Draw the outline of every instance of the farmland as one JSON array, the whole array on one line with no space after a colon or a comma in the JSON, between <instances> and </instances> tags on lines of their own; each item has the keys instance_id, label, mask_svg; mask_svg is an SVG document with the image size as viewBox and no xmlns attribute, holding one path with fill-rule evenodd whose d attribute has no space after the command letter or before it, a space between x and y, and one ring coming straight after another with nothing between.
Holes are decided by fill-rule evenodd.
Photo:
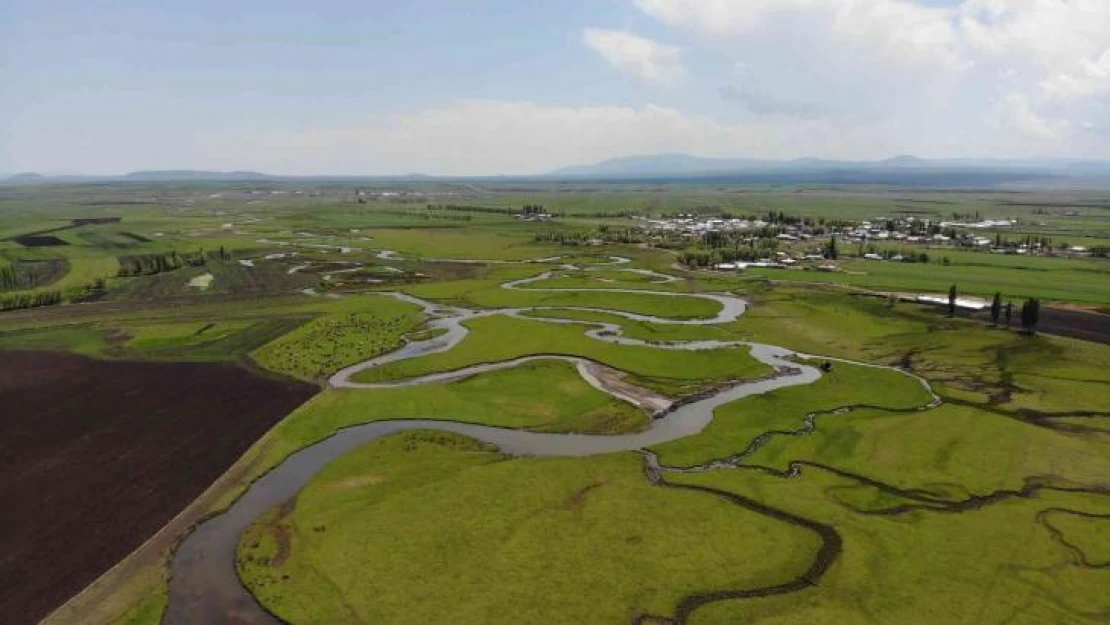
<instances>
[{"instance_id":1,"label":"farmland","mask_svg":"<svg viewBox=\"0 0 1110 625\"><path fill-rule=\"evenodd\" d=\"M26 573L0 593L0 604L17 622L146 624L219 621L233 609L242 623L360 622L903 623L1096 623L1109 614L1105 544L1110 518L1110 259L1069 251L1110 242L1105 192L638 184L385 182L355 185L341 182L0 186L0 301L0 385L7 431L1 486L23 514L5 522L6 579ZM1069 253L998 253L950 243L874 243L881 259L866 258L870 245L841 244L834 272L825 258L781 266L721 270L683 263L684 256L765 253L801 259L829 246L829 235L780 239L783 229L907 216L953 221L953 214L1012 220L1001 236L1036 236ZM785 215L722 244L717 236L654 235L643 224L693 212L707 217ZM946 295L953 284L963 295L1014 303L1013 319L916 303L917 294ZM1033 298L1043 306L1039 326L1022 325L1020 308ZM515 215L522 205L543 206L554 217L534 222ZM1057 327L1089 327L1084 340Z\"/></svg>"},{"instance_id":2,"label":"farmland","mask_svg":"<svg viewBox=\"0 0 1110 625\"><path fill-rule=\"evenodd\" d=\"M4 593L0 609L11 615L44 615L137 547L224 472L257 437L313 393L312 387L262 378L235 367L180 363L105 362L64 353L1 351L5 369L0 377L5 453L0 468L1 493L12 515L5 515L2 545L5 555L0 564L5 579L23 579L14 591ZM85 532L95 527L96 540L87 540ZM52 400L42 401L44 388ZM34 413L34 421L20 417Z\"/></svg>"}]
</instances>

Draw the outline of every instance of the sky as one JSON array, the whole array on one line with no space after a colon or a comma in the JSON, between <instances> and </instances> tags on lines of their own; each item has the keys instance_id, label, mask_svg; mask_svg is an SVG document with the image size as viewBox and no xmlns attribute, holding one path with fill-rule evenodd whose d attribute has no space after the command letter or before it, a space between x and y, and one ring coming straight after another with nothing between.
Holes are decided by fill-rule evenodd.
<instances>
[{"instance_id":1,"label":"sky","mask_svg":"<svg viewBox=\"0 0 1110 625\"><path fill-rule=\"evenodd\" d=\"M157 0L0 0L0 172L112 174L144 169L254 170L280 174L443 175L533 174L625 155L679 152L711 157L871 159L906 153L924 157L1110 158L1110 0L407 0L399 3L374 0Z\"/></svg>"}]
</instances>

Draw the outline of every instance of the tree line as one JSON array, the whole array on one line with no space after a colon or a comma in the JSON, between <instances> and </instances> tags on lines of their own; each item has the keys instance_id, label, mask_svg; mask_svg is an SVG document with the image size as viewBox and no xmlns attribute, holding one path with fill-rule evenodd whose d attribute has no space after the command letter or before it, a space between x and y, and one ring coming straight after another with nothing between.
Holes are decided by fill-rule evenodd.
<instances>
[{"instance_id":1,"label":"tree line","mask_svg":"<svg viewBox=\"0 0 1110 625\"><path fill-rule=\"evenodd\" d=\"M62 295L60 291L53 290L34 293L22 293L0 298L0 311L6 311L56 305L62 303Z\"/></svg>"},{"instance_id":2,"label":"tree line","mask_svg":"<svg viewBox=\"0 0 1110 625\"><path fill-rule=\"evenodd\" d=\"M563 216L547 210L545 206L538 204L525 204L519 208L515 207L501 207L470 205L446 204L429 204L426 204L426 210L431 211L435 210L474 213L498 214L507 215L533 215L545 213L559 216Z\"/></svg>"},{"instance_id":3,"label":"tree line","mask_svg":"<svg viewBox=\"0 0 1110 625\"><path fill-rule=\"evenodd\" d=\"M30 289L45 285L56 278L64 271L66 262L64 259L54 259L46 261L14 261L10 266L0 267L0 292Z\"/></svg>"},{"instance_id":4,"label":"tree line","mask_svg":"<svg viewBox=\"0 0 1110 625\"><path fill-rule=\"evenodd\" d=\"M1023 333L1031 335L1035 334L1040 318L1040 301L1036 298L1027 298L1020 308L1020 326ZM990 313L993 325L998 328L1002 319L1004 319L1006 328L1011 327L1014 309L1013 301L1009 300L1003 305L1001 292L996 292L991 302ZM956 316L958 292L956 285L952 285L949 290L948 303L948 316Z\"/></svg>"},{"instance_id":5,"label":"tree line","mask_svg":"<svg viewBox=\"0 0 1110 625\"><path fill-rule=\"evenodd\" d=\"M117 259L120 266L117 275L121 277L128 277L155 274L188 266L196 267L205 265L209 259L216 259L226 261L231 259L231 255L222 245L218 251L206 253L202 250L195 252L180 253L173 251L166 253L157 253L121 256Z\"/></svg>"},{"instance_id":6,"label":"tree line","mask_svg":"<svg viewBox=\"0 0 1110 625\"><path fill-rule=\"evenodd\" d=\"M553 243L566 246L578 246L602 243L636 244L646 242L643 231L636 228L616 229L603 225L592 231L577 231L555 230L536 233L533 240L538 243Z\"/></svg>"}]
</instances>

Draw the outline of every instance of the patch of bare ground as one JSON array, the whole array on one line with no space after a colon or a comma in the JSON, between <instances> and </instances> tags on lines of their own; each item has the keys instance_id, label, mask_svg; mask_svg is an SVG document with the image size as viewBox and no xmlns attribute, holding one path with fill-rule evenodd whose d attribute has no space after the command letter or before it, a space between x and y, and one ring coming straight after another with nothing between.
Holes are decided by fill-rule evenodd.
<instances>
[{"instance_id":1,"label":"patch of bare ground","mask_svg":"<svg viewBox=\"0 0 1110 625\"><path fill-rule=\"evenodd\" d=\"M587 494L591 491L604 486L608 484L607 480L585 486L576 491L566 502L564 506L567 511L580 511L584 506Z\"/></svg>"},{"instance_id":2,"label":"patch of bare ground","mask_svg":"<svg viewBox=\"0 0 1110 625\"><path fill-rule=\"evenodd\" d=\"M629 383L626 379L626 374L620 371L598 363L592 362L586 365L587 371L597 379L605 388L610 389L618 394L633 400L635 404L651 415L660 414L672 408L673 400L657 392Z\"/></svg>"},{"instance_id":3,"label":"patch of bare ground","mask_svg":"<svg viewBox=\"0 0 1110 625\"><path fill-rule=\"evenodd\" d=\"M291 552L292 530L288 518L295 507L295 498L279 507L275 520L270 526L277 545L275 553L270 561L270 565L275 568L280 568L287 560Z\"/></svg>"},{"instance_id":4,"label":"patch of bare ground","mask_svg":"<svg viewBox=\"0 0 1110 625\"><path fill-rule=\"evenodd\" d=\"M260 376L231 364L104 361L64 353L4 351L0 357L0 495L6 510L0 517L0 576L6 583L0 587L0 613L9 624L35 623L158 533L152 553L164 554L180 533L198 519L177 515L198 497L270 427L317 391L315 386ZM178 532L158 532L173 518Z\"/></svg>"},{"instance_id":5,"label":"patch of bare ground","mask_svg":"<svg viewBox=\"0 0 1110 625\"><path fill-rule=\"evenodd\" d=\"M333 490L340 491L353 489L367 486L380 484L386 482L388 478L381 475L365 475L348 478L335 483L329 487Z\"/></svg>"}]
</instances>

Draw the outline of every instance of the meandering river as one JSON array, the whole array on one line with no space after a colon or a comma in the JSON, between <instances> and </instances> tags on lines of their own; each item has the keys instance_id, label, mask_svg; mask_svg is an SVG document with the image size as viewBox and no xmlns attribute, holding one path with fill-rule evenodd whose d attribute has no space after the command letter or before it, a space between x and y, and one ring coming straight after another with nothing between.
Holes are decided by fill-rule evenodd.
<instances>
[{"instance_id":1,"label":"meandering river","mask_svg":"<svg viewBox=\"0 0 1110 625\"><path fill-rule=\"evenodd\" d=\"M294 453L257 481L226 511L200 524L177 548L171 564L170 601L162 623L181 625L201 623L274 624L281 622L266 612L240 582L236 568L236 546L243 531L264 512L291 499L326 465L355 448L382 437L406 430L427 429L462 434L492 445L509 455L577 457L642 449L699 433L712 421L714 409L738 399L786 387L812 383L821 377L817 368L798 362L802 355L778 346L744 342L692 341L650 345L662 349L689 350L749 346L752 356L775 370L773 377L735 384L664 414L642 432L614 435L551 434L484 426L444 420L407 420L381 421L342 429L329 438ZM580 373L589 360L560 356L534 356L390 382L360 383L351 379L356 373L394 362L453 349L469 334L464 321L490 315L518 315L546 308L471 310L443 306L396 292L390 296L419 305L431 319L429 326L445 331L432 339L411 342L398 350L343 369L330 378L331 387L380 388L449 382L539 359L560 359L578 364ZM730 294L693 294L625 289L544 289L531 286L550 276L546 273L533 278L504 283L503 288L525 290L611 292L709 299L721 303L721 310L713 319L675 320L606 309L602 312L654 323L713 324L736 320L747 308L745 301ZM641 341L622 336L620 325L534 317L545 322L582 324L592 339L627 345L646 345ZM583 375L588 383L627 402L634 399L591 375Z\"/></svg>"}]
</instances>

